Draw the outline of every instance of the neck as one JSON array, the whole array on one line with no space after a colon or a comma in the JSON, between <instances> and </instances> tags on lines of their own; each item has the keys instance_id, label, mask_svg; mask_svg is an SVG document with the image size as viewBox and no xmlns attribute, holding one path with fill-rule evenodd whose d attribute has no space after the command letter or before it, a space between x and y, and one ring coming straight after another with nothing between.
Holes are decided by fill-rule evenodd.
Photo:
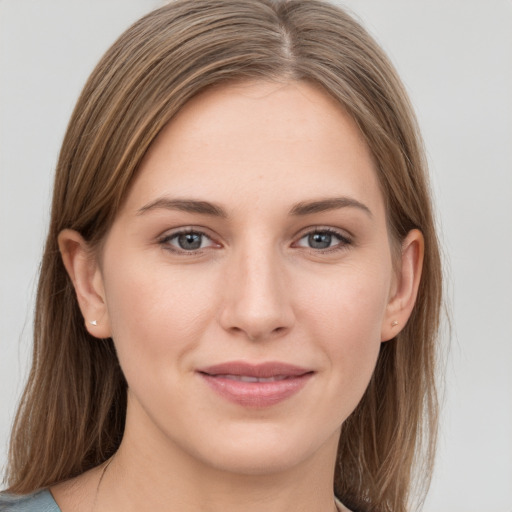
<instances>
[{"instance_id":1,"label":"neck","mask_svg":"<svg viewBox=\"0 0 512 512\"><path fill-rule=\"evenodd\" d=\"M335 435L309 458L300 462L266 471L232 471L207 464L167 439L163 441L156 436L142 435L127 425L123 442L107 470L98 491L96 512L110 511L179 510L183 512L194 512L207 509L212 512L224 512L228 510L279 512L289 511L320 512L335 510L333 495L333 478L338 436Z\"/></svg>"}]
</instances>

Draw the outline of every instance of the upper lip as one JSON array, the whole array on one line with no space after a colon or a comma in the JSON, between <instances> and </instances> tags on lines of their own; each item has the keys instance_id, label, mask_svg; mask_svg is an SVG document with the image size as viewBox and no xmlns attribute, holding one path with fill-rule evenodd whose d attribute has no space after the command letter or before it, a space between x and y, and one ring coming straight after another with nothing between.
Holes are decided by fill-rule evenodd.
<instances>
[{"instance_id":1,"label":"upper lip","mask_svg":"<svg viewBox=\"0 0 512 512\"><path fill-rule=\"evenodd\" d=\"M297 377L309 373L313 370L282 362L267 362L254 364L242 361L233 361L231 362L226 362L198 369L199 372L213 376L222 375L230 375L254 377L258 378L285 377Z\"/></svg>"}]
</instances>

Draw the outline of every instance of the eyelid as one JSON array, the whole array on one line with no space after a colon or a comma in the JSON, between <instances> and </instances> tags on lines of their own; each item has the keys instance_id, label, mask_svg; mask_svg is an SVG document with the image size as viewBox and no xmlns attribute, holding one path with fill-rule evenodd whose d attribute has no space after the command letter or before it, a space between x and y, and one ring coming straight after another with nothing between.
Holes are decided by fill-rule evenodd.
<instances>
[{"instance_id":1,"label":"eyelid","mask_svg":"<svg viewBox=\"0 0 512 512\"><path fill-rule=\"evenodd\" d=\"M207 229L197 226L184 226L166 231L157 238L157 243L165 249L174 253L186 255L197 255L202 254L203 251L213 248L217 248L223 246L210 234L209 234ZM207 247L203 247L193 250L188 250L182 249L170 243L171 240L178 236L191 233L195 233L210 240L211 244Z\"/></svg>"},{"instance_id":2,"label":"eyelid","mask_svg":"<svg viewBox=\"0 0 512 512\"><path fill-rule=\"evenodd\" d=\"M166 230L162 235L158 236L156 242L165 249L177 254L190 256L202 254L206 250L220 248L224 245L217 241L216 237L210 234L210 230L204 227L191 225L192 226L183 226L172 229ZM319 254L346 250L348 246L353 245L353 236L346 231L339 228L335 228L331 226L313 225L302 229L294 238L293 247L308 250L314 253ZM212 243L206 247L201 247L197 249L186 250L170 243L171 240L180 235L194 233L206 238ZM338 238L339 242L333 246L321 249L297 245L300 240L315 233L326 233Z\"/></svg>"},{"instance_id":3,"label":"eyelid","mask_svg":"<svg viewBox=\"0 0 512 512\"><path fill-rule=\"evenodd\" d=\"M334 234L344 239L352 241L354 237L354 235L346 229L344 229L332 226L320 224L321 225L310 225L301 229L294 238L297 239L304 237L306 235L314 233L321 233L326 232Z\"/></svg>"},{"instance_id":4,"label":"eyelid","mask_svg":"<svg viewBox=\"0 0 512 512\"><path fill-rule=\"evenodd\" d=\"M353 236L345 231L338 228L334 228L330 226L311 226L304 228L295 238L295 242L291 245L312 251L317 254L339 251L340 250L345 250L348 246L353 245ZM329 247L322 249L316 249L311 247L299 246L297 245L299 241L306 237L317 233L327 233L333 235L338 238L340 242L331 247Z\"/></svg>"}]
</instances>

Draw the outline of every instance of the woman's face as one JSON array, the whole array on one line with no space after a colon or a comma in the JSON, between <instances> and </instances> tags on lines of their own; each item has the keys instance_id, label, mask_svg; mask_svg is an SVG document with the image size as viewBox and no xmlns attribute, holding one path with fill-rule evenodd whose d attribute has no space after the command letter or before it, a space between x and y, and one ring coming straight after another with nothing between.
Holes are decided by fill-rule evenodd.
<instances>
[{"instance_id":1,"label":"woman's face","mask_svg":"<svg viewBox=\"0 0 512 512\"><path fill-rule=\"evenodd\" d=\"M154 142L105 241L95 281L106 306L104 315L96 321L110 330L129 388L126 436L162 452L173 450L211 467L253 473L289 467L335 449L341 425L359 403L374 369L381 341L389 337L389 303L396 287L386 223L385 207L370 153L352 119L320 89L302 82L282 83L253 83L224 86L208 91L189 102Z\"/></svg>"}]
</instances>

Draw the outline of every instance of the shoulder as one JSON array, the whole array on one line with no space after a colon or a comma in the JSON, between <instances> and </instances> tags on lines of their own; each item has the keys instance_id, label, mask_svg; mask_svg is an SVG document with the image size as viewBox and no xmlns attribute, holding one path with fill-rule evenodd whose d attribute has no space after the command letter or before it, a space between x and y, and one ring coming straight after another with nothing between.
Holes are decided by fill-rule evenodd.
<instances>
[{"instance_id":1,"label":"shoulder","mask_svg":"<svg viewBox=\"0 0 512 512\"><path fill-rule=\"evenodd\" d=\"M32 494L20 496L21 495L12 495L0 493L0 512L61 512L57 504L48 490L45 489Z\"/></svg>"}]
</instances>

